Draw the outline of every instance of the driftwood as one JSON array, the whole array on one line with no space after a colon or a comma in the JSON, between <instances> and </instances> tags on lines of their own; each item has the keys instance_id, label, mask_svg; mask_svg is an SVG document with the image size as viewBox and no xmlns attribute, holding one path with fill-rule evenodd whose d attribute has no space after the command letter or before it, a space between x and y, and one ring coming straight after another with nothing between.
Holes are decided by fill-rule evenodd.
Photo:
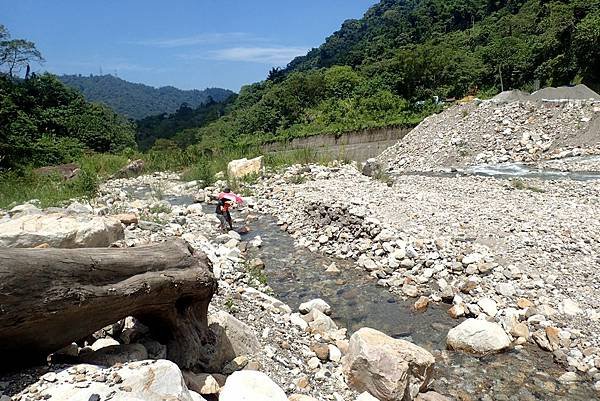
<instances>
[{"instance_id":1,"label":"driftwood","mask_svg":"<svg viewBox=\"0 0 600 401\"><path fill-rule=\"evenodd\" d=\"M11 361L11 365L36 363L46 359L48 354L57 350L127 316L134 316L151 329L152 336L167 345L167 358L184 368L204 365L210 357L212 339L207 324L208 305L217 285L210 268L210 263L204 254L194 254L185 241L177 240L154 245L125 249L0 249L0 352L3 362L0 367Z\"/></svg>"}]
</instances>

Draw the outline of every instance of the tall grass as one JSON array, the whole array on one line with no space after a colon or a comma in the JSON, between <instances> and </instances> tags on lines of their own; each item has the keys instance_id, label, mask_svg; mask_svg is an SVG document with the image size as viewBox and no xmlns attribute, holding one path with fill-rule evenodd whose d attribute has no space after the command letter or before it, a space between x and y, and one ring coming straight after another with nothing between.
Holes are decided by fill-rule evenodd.
<instances>
[{"instance_id":1,"label":"tall grass","mask_svg":"<svg viewBox=\"0 0 600 401\"><path fill-rule=\"evenodd\" d=\"M35 199L39 200L42 207L57 206L70 199L74 198L89 199L96 195L99 183L104 179L115 173L127 163L127 157L107 154L91 154L81 158L77 163L80 167L80 171L74 179L66 180L57 174L44 176L37 174L30 167L20 171L8 171L0 174L0 208L7 208L12 205Z\"/></svg>"},{"instance_id":2,"label":"tall grass","mask_svg":"<svg viewBox=\"0 0 600 401\"><path fill-rule=\"evenodd\" d=\"M37 198L43 207L58 206L73 198L90 199L96 195L99 184L110 177L127 164L130 159L144 159L144 172L167 171L179 172L185 181L198 180L205 185L211 185L215 180L215 174L220 171L226 172L228 162L235 159L256 157L262 154L259 148L254 146L239 146L211 151L192 146L185 149L172 149L142 153L134 152L119 155L109 154L88 154L74 162L80 166L80 171L75 179L66 180L57 175L51 176L39 176L30 168L18 171L6 171L0 174L0 208L5 208ZM265 164L268 168L277 169L293 164L328 163L334 159L331 155L321 154L309 148L296 150L263 154ZM241 183L228 180L237 188Z\"/></svg>"}]
</instances>

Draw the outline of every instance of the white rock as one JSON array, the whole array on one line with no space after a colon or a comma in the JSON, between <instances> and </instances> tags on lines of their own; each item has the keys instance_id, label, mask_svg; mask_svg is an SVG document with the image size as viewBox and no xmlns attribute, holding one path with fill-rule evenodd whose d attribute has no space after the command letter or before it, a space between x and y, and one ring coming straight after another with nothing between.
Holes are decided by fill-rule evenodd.
<instances>
[{"instance_id":1,"label":"white rock","mask_svg":"<svg viewBox=\"0 0 600 401\"><path fill-rule=\"evenodd\" d=\"M202 207L202 205L198 203L195 203L188 206L187 205L186 211L188 214L195 215L203 215L204 213Z\"/></svg>"},{"instance_id":2,"label":"white rock","mask_svg":"<svg viewBox=\"0 0 600 401\"><path fill-rule=\"evenodd\" d=\"M258 157L253 159L249 159L243 158L244 159L233 160L228 163L227 169L227 173L228 177L233 178L241 178L248 175L253 174L260 174L263 168L263 156Z\"/></svg>"},{"instance_id":3,"label":"white rock","mask_svg":"<svg viewBox=\"0 0 600 401\"><path fill-rule=\"evenodd\" d=\"M402 248L396 249L391 255L393 258L399 261L405 258L406 256L406 251L404 247Z\"/></svg>"},{"instance_id":4,"label":"white rock","mask_svg":"<svg viewBox=\"0 0 600 401\"><path fill-rule=\"evenodd\" d=\"M515 295L516 291L513 285L510 283L503 282L496 285L496 292L502 295L507 297L511 297Z\"/></svg>"},{"instance_id":5,"label":"white rock","mask_svg":"<svg viewBox=\"0 0 600 401\"><path fill-rule=\"evenodd\" d=\"M463 265L467 265L475 263L477 263L484 257L479 253L471 253L471 254L464 256L464 258L462 260Z\"/></svg>"},{"instance_id":6,"label":"white rock","mask_svg":"<svg viewBox=\"0 0 600 401\"><path fill-rule=\"evenodd\" d=\"M303 331L305 331L308 327L308 323L297 313L294 313L290 314L290 322L295 325L299 327Z\"/></svg>"},{"instance_id":7,"label":"white rock","mask_svg":"<svg viewBox=\"0 0 600 401\"><path fill-rule=\"evenodd\" d=\"M356 399L356 401L379 401L377 398L373 397L370 393L366 392L361 393Z\"/></svg>"},{"instance_id":8,"label":"white rock","mask_svg":"<svg viewBox=\"0 0 600 401\"><path fill-rule=\"evenodd\" d=\"M492 352L498 352L509 348L511 344L510 338L499 324L475 319L468 319L463 322L449 331L447 337L447 345L454 350L459 350L477 354L486 354Z\"/></svg>"},{"instance_id":9,"label":"white rock","mask_svg":"<svg viewBox=\"0 0 600 401\"><path fill-rule=\"evenodd\" d=\"M328 345L329 351L329 359L334 362L338 362L340 361L342 356L341 352L337 346L330 344Z\"/></svg>"},{"instance_id":10,"label":"white rock","mask_svg":"<svg viewBox=\"0 0 600 401\"><path fill-rule=\"evenodd\" d=\"M219 396L219 401L288 401L287 397L284 391L265 374L261 372L248 370L234 372L227 380Z\"/></svg>"},{"instance_id":11,"label":"white rock","mask_svg":"<svg viewBox=\"0 0 600 401\"><path fill-rule=\"evenodd\" d=\"M310 332L322 335L332 331L337 330L337 326L333 320L328 316L316 309L312 309L310 313L312 316L312 320L309 324Z\"/></svg>"},{"instance_id":12,"label":"white rock","mask_svg":"<svg viewBox=\"0 0 600 401\"><path fill-rule=\"evenodd\" d=\"M34 205L29 203L25 203L25 204L18 205L9 210L8 214L12 217L18 214L40 214L42 213L41 209L40 209Z\"/></svg>"},{"instance_id":13,"label":"white rock","mask_svg":"<svg viewBox=\"0 0 600 401\"><path fill-rule=\"evenodd\" d=\"M304 314L308 313L313 309L319 310L321 312L330 315L331 313L331 308L329 304L322 299L318 298L302 303L299 307L299 311Z\"/></svg>"},{"instance_id":14,"label":"white rock","mask_svg":"<svg viewBox=\"0 0 600 401\"><path fill-rule=\"evenodd\" d=\"M495 301L489 298L483 298L478 301L477 304L488 316L494 317L498 312L497 305Z\"/></svg>"},{"instance_id":15,"label":"white rock","mask_svg":"<svg viewBox=\"0 0 600 401\"><path fill-rule=\"evenodd\" d=\"M93 208L88 204L83 204L79 202L75 201L70 204L67 208L67 212L79 214L89 214L94 212Z\"/></svg>"},{"instance_id":16,"label":"white rock","mask_svg":"<svg viewBox=\"0 0 600 401\"><path fill-rule=\"evenodd\" d=\"M583 313L583 311L579 306L577 303L570 299L567 298L563 300L563 301L559 306L559 311L564 314L571 316L575 316L575 315Z\"/></svg>"},{"instance_id":17,"label":"white rock","mask_svg":"<svg viewBox=\"0 0 600 401\"><path fill-rule=\"evenodd\" d=\"M235 231L231 230L226 234L230 237L230 238L237 241L241 241L242 238L240 234Z\"/></svg>"},{"instance_id":18,"label":"white rock","mask_svg":"<svg viewBox=\"0 0 600 401\"><path fill-rule=\"evenodd\" d=\"M46 243L52 247L59 248L107 247L112 243L125 237L120 221L110 218L87 215L70 215L54 213L56 214L38 215L34 214L28 215L23 215L0 224L0 247L30 248Z\"/></svg>"},{"instance_id":19,"label":"white rock","mask_svg":"<svg viewBox=\"0 0 600 401\"><path fill-rule=\"evenodd\" d=\"M557 379L561 382L565 383L569 383L578 382L582 380L581 377L574 372L566 372Z\"/></svg>"},{"instance_id":20,"label":"white rock","mask_svg":"<svg viewBox=\"0 0 600 401\"><path fill-rule=\"evenodd\" d=\"M307 364L308 366L311 370L315 370L319 368L320 364L320 360L316 357L312 357L308 360Z\"/></svg>"},{"instance_id":21,"label":"white rock","mask_svg":"<svg viewBox=\"0 0 600 401\"><path fill-rule=\"evenodd\" d=\"M95 351L100 349L103 348L114 345L118 345L121 344L117 341L111 338L102 338L97 340L91 345L91 349Z\"/></svg>"},{"instance_id":22,"label":"white rock","mask_svg":"<svg viewBox=\"0 0 600 401\"><path fill-rule=\"evenodd\" d=\"M174 363L166 360L146 361L133 362L120 368L104 369L89 365L76 365L74 371L84 367L88 372L95 371L108 377L114 372L123 379L119 386L113 386L106 382L99 382L95 381L85 382L85 387L81 388L77 383L73 383L73 376L68 372L72 369L66 369L56 373L56 382L45 382L42 389L39 393L39 397L65 401L87 401L91 394L98 394L101 400L109 399L112 392L112 400L127 400L162 401L166 400L197 401L185 385L181 371ZM27 394L29 389L25 389L22 394ZM132 391L124 391L123 388L127 388ZM41 388L38 384L32 385Z\"/></svg>"},{"instance_id":23,"label":"white rock","mask_svg":"<svg viewBox=\"0 0 600 401\"><path fill-rule=\"evenodd\" d=\"M219 311L208 316L209 329L215 334L217 341L215 345L215 351L207 368L211 371L220 371L224 365L239 356L245 356L254 354L260 351L261 346L256 333L253 328L237 319L224 311Z\"/></svg>"}]
</instances>

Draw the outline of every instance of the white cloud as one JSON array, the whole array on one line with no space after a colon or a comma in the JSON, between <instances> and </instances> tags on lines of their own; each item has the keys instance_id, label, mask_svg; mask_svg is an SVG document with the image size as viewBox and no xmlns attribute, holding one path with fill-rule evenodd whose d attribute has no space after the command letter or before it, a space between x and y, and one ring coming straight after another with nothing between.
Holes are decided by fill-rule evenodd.
<instances>
[{"instance_id":1,"label":"white cloud","mask_svg":"<svg viewBox=\"0 0 600 401\"><path fill-rule=\"evenodd\" d=\"M295 47L274 46L270 47L237 47L221 49L208 52L206 56L190 55L181 55L185 58L191 59L198 58L205 58L213 60L226 61L251 62L266 64L286 64L291 61L294 57L305 54L309 49L305 47Z\"/></svg>"},{"instance_id":2,"label":"white cloud","mask_svg":"<svg viewBox=\"0 0 600 401\"><path fill-rule=\"evenodd\" d=\"M266 39L248 33L240 32L227 32L223 33L205 33L183 37L171 38L151 39L138 41L128 42L127 43L131 44L167 48L184 47L189 46L213 44L246 41L263 41Z\"/></svg>"}]
</instances>

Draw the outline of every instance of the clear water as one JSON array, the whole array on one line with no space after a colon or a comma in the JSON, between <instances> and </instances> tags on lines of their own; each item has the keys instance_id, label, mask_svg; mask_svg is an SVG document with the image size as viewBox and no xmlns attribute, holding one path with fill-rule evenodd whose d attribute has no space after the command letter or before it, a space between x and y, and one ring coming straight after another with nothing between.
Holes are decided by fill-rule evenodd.
<instances>
[{"instance_id":1,"label":"clear water","mask_svg":"<svg viewBox=\"0 0 600 401\"><path fill-rule=\"evenodd\" d=\"M506 164L488 165L479 165L468 167L463 170L459 170L459 172L474 175L486 176L498 178L535 178L547 180L564 180L566 179L580 181L587 181L600 179L600 172L590 171L563 171L551 169L538 169L530 165L515 163L504 163Z\"/></svg>"},{"instance_id":2,"label":"clear water","mask_svg":"<svg viewBox=\"0 0 600 401\"><path fill-rule=\"evenodd\" d=\"M356 268L353 262L334 259L295 246L292 238L275 224L272 218L265 216L249 224L253 232L243 238L249 240L258 234L263 239L263 248L254 256L259 256L265 263L265 272L276 297L297 310L300 303L315 298L322 298L332 306L332 317L340 327L347 327L349 336L360 327L370 327L381 331L393 337L407 339L430 351L436 358L434 390L464 400L479 400L487 394L491 400L567 400L585 401L600 399L590 382L567 385L559 383L556 379L566 371L552 361L552 355L532 346L527 346L521 350L479 358L444 349L447 331L461 322L450 318L447 313L448 305L431 305L425 313L419 313L412 310L412 301L397 299L384 288L380 287L363 271ZM340 273L325 273L326 267L333 263L340 269Z\"/></svg>"}]
</instances>

